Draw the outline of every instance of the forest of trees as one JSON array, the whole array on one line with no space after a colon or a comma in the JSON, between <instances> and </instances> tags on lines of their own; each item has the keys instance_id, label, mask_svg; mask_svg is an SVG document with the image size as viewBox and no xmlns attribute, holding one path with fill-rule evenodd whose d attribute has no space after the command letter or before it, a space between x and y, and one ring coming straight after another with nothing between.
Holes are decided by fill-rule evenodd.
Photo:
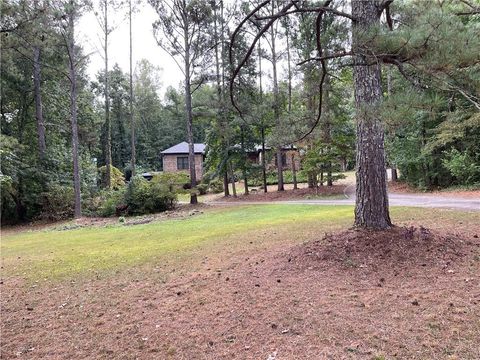
<instances>
[{"instance_id":1,"label":"forest of trees","mask_svg":"<svg viewBox=\"0 0 480 360\"><path fill-rule=\"evenodd\" d=\"M207 174L203 182L222 182L225 195L229 195L228 183L237 179L266 183L266 164L254 166L247 159L247 150L256 146L276 148L278 191L284 190L281 147L292 144L302 149L304 171L310 185L321 181L330 186L339 170L357 168L356 226L390 227L386 191L385 166L398 170L400 179L423 190L453 186L480 186L480 6L474 1L370 0L307 1L283 0L260 1L152 0L133 4L147 7L158 16L151 33L161 48L174 59L183 75L183 87L167 89L163 98L159 96L161 69L143 58L125 72L108 56L108 37L114 29L108 19L121 15L132 21L132 1L104 0L92 2L84 0L6 0L1 3L1 200L2 222L20 222L45 217L57 218L95 214L123 199L133 206L152 195L149 191L167 191L159 185L145 185L138 175L145 171L162 171L160 151L184 140L190 143L190 182L192 203L196 202L197 186L193 164L193 143L207 142ZM86 12L94 12L98 18L105 68L92 79L87 74L89 57L75 35L77 22Z\"/></svg>"}]
</instances>

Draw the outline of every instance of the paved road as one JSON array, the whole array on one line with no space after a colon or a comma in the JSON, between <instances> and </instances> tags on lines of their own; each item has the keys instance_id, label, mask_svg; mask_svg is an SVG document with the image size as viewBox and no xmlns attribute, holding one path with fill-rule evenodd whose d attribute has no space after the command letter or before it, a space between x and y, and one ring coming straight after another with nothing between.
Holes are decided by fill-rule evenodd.
<instances>
[{"instance_id":1,"label":"paved road","mask_svg":"<svg viewBox=\"0 0 480 360\"><path fill-rule=\"evenodd\" d=\"M469 199L465 198L445 197L433 195L410 194L392 193L389 196L389 204L392 206L407 206L433 208L446 208L469 211L480 211L480 198L473 198ZM298 204L321 205L352 205L355 203L355 199L354 195L346 194L346 198L338 200L304 200L272 201L266 202L244 201L233 202L219 201L210 202L213 204L230 205L255 204L263 204L267 203L272 204Z\"/></svg>"}]
</instances>

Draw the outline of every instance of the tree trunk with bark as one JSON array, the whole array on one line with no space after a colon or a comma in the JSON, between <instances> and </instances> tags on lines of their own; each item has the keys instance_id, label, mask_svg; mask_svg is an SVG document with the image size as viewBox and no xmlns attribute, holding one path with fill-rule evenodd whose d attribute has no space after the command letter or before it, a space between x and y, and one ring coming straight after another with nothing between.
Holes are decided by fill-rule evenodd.
<instances>
[{"instance_id":1,"label":"tree trunk with bark","mask_svg":"<svg viewBox=\"0 0 480 360\"><path fill-rule=\"evenodd\" d=\"M265 139L265 128L266 127L262 126L261 130L262 154L262 178L264 194L268 192L267 178L266 169L266 158Z\"/></svg>"},{"instance_id":2,"label":"tree trunk with bark","mask_svg":"<svg viewBox=\"0 0 480 360\"><path fill-rule=\"evenodd\" d=\"M133 49L132 26L132 5L131 0L129 0L129 51L129 64L130 68L129 81L129 100L130 116L131 138L131 167L132 177L135 176L136 171L135 167L136 163L135 124L134 120L133 105Z\"/></svg>"},{"instance_id":3,"label":"tree trunk with bark","mask_svg":"<svg viewBox=\"0 0 480 360\"><path fill-rule=\"evenodd\" d=\"M249 195L248 183L247 168L248 156L245 149L244 131L244 127L242 125L241 130L241 149L244 160L244 163L242 168L244 181L244 190L245 195Z\"/></svg>"},{"instance_id":4,"label":"tree trunk with bark","mask_svg":"<svg viewBox=\"0 0 480 360\"><path fill-rule=\"evenodd\" d=\"M265 126L263 117L262 113L261 124L261 140L262 150L261 154L262 158L261 162L262 166L262 175L263 189L264 193L268 193L267 183L266 166L265 135ZM263 97L262 76L262 67L261 62L262 58L261 51L261 44L259 40L258 45L258 54L259 76L259 88L260 104L264 103L263 102Z\"/></svg>"},{"instance_id":5,"label":"tree trunk with bark","mask_svg":"<svg viewBox=\"0 0 480 360\"><path fill-rule=\"evenodd\" d=\"M275 39L275 31L273 26L270 32L270 43L272 54L272 62L273 84L274 108L274 112L275 124L278 128L280 127L279 98L279 92L277 74L277 59ZM283 169L282 156L282 146L278 145L276 149L277 169L278 186L277 191L284 191ZM274 1L272 1L272 13L273 15L275 10L274 7Z\"/></svg>"},{"instance_id":6,"label":"tree trunk with bark","mask_svg":"<svg viewBox=\"0 0 480 360\"><path fill-rule=\"evenodd\" d=\"M34 90L35 112L37 129L38 145L38 155L41 163L45 158L46 147L45 132L45 124L43 114L43 108L41 92L41 64L40 59L41 49L36 43L33 47L33 76ZM34 0L33 4L35 11L38 11L38 1ZM39 22L38 26L43 26Z\"/></svg>"},{"instance_id":7,"label":"tree trunk with bark","mask_svg":"<svg viewBox=\"0 0 480 360\"><path fill-rule=\"evenodd\" d=\"M40 48L36 45L33 50L33 75L34 89L35 111L37 125L38 145L39 160L43 161L45 157L46 148L45 131L45 126L43 114L43 109L41 93L41 75L40 52Z\"/></svg>"},{"instance_id":8,"label":"tree trunk with bark","mask_svg":"<svg viewBox=\"0 0 480 360\"><path fill-rule=\"evenodd\" d=\"M70 97L70 111L71 121L72 143L73 172L74 182L74 196L75 200L74 211L74 217L77 218L81 217L81 190L79 159L79 141L78 134L77 111L77 81L75 51L74 24L74 19L73 8L68 15L68 42L67 47L69 62Z\"/></svg>"},{"instance_id":9,"label":"tree trunk with bark","mask_svg":"<svg viewBox=\"0 0 480 360\"><path fill-rule=\"evenodd\" d=\"M287 25L285 29L286 42L287 62L288 87L288 112L290 113L292 109L292 74L291 63L290 42L290 30L288 24Z\"/></svg>"},{"instance_id":10,"label":"tree trunk with bark","mask_svg":"<svg viewBox=\"0 0 480 360\"><path fill-rule=\"evenodd\" d=\"M214 5L214 27L215 49L215 63L216 71L217 93L217 100L219 105L217 113L220 131L220 135L222 143L222 146L226 147L226 125L224 119L224 91L222 78L223 76L223 68L224 64L223 60L224 52L223 46L224 46L223 40L224 40L223 36L219 36L217 18L217 7ZM230 196L229 190L228 173L227 167L228 165L228 161L226 161L223 175L224 197ZM223 1L220 4L220 34L223 30ZM219 43L221 47L219 50Z\"/></svg>"},{"instance_id":11,"label":"tree trunk with bark","mask_svg":"<svg viewBox=\"0 0 480 360\"><path fill-rule=\"evenodd\" d=\"M382 101L381 76L381 70L380 65L375 58L362 49L363 44L367 39L367 33L370 28L379 24L380 17L377 5L379 1L371 0L352 0L352 15L358 20L354 21L352 34L354 58L354 85L357 127L356 154L356 191L355 220L354 225L358 227L378 229L384 229L392 226L389 214L384 143L384 128L379 116L379 107Z\"/></svg>"},{"instance_id":12,"label":"tree trunk with bark","mask_svg":"<svg viewBox=\"0 0 480 360\"><path fill-rule=\"evenodd\" d=\"M293 188L294 190L298 189L297 178L296 173L296 169L295 158L294 154L291 155L292 169L293 184Z\"/></svg>"},{"instance_id":13,"label":"tree trunk with bark","mask_svg":"<svg viewBox=\"0 0 480 360\"><path fill-rule=\"evenodd\" d=\"M330 155L332 139L331 133L332 129L331 116L332 116L330 106L330 99L331 83L329 75L327 74L324 81L324 98L323 105L324 103L323 114L322 135L322 139L326 148L327 155ZM327 161L325 164L326 175L327 181L327 186L333 186L332 173L332 165L330 161ZM323 172L322 174L322 185L323 183ZM326 68L325 71L329 71Z\"/></svg>"},{"instance_id":14,"label":"tree trunk with bark","mask_svg":"<svg viewBox=\"0 0 480 360\"><path fill-rule=\"evenodd\" d=\"M236 187L235 180L235 174L233 168L233 166L230 166L230 178L232 187L232 191L233 197L237 197Z\"/></svg>"},{"instance_id":15,"label":"tree trunk with bark","mask_svg":"<svg viewBox=\"0 0 480 360\"><path fill-rule=\"evenodd\" d=\"M191 80L190 76L191 72L190 55L188 27L186 23L184 28L185 66L185 94L186 116L187 136L187 140L189 148L189 163L190 183L191 189L190 204L197 204L198 200L197 199L196 189L197 183L196 179L195 158L194 148L193 127L192 99L191 88Z\"/></svg>"},{"instance_id":16,"label":"tree trunk with bark","mask_svg":"<svg viewBox=\"0 0 480 360\"><path fill-rule=\"evenodd\" d=\"M394 167L392 167L391 170L391 181L393 182L397 182L398 180L398 173L396 168Z\"/></svg>"},{"instance_id":17,"label":"tree trunk with bark","mask_svg":"<svg viewBox=\"0 0 480 360\"><path fill-rule=\"evenodd\" d=\"M108 37L109 33L108 24L108 0L104 0L104 58L105 86L104 90L105 110L105 127L106 133L105 154L106 176L106 182L105 187L110 188L111 186L111 168L112 164L111 143L111 131L110 108L109 88L108 59Z\"/></svg>"}]
</instances>

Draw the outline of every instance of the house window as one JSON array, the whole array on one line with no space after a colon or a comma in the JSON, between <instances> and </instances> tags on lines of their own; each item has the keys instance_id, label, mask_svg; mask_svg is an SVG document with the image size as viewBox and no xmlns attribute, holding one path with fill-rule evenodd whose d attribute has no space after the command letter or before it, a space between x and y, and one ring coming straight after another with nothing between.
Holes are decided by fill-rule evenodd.
<instances>
[{"instance_id":1,"label":"house window","mask_svg":"<svg viewBox=\"0 0 480 360\"><path fill-rule=\"evenodd\" d=\"M177 157L177 169L180 170L184 170L189 168L189 165L188 156L184 156L180 157Z\"/></svg>"}]
</instances>

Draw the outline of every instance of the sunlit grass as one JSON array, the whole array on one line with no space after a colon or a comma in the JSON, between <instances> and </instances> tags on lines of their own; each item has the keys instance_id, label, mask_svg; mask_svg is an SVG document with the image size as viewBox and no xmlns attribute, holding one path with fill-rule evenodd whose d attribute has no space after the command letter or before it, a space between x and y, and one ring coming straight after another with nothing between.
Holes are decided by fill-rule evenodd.
<instances>
[{"instance_id":1,"label":"sunlit grass","mask_svg":"<svg viewBox=\"0 0 480 360\"><path fill-rule=\"evenodd\" d=\"M87 271L97 271L142 263L171 253L226 240L236 234L278 225L306 223L318 220L322 222L336 222L351 217L351 207L327 207L265 205L261 206L240 207L211 210L203 214L181 219L175 219L135 226L113 225L105 227L93 227L62 231L43 231L27 232L3 237L1 247L5 274L20 275L28 278L59 277Z\"/></svg>"},{"instance_id":2,"label":"sunlit grass","mask_svg":"<svg viewBox=\"0 0 480 360\"><path fill-rule=\"evenodd\" d=\"M353 222L353 206L286 205L266 205L265 204L208 209L202 214L184 218L165 220L142 225L128 226L119 224L102 227L91 227L62 231L56 230L23 232L2 237L1 252L3 271L3 276L20 276L28 280L48 278L52 279L117 269L184 257L195 257L196 252L203 255L242 247L252 239L266 232L274 234L265 240L271 244L289 244L320 238L326 232L349 227ZM465 226L480 223L480 214L436 209L402 208L392 208L392 217L395 222L421 222L428 227L443 226Z\"/></svg>"}]
</instances>

